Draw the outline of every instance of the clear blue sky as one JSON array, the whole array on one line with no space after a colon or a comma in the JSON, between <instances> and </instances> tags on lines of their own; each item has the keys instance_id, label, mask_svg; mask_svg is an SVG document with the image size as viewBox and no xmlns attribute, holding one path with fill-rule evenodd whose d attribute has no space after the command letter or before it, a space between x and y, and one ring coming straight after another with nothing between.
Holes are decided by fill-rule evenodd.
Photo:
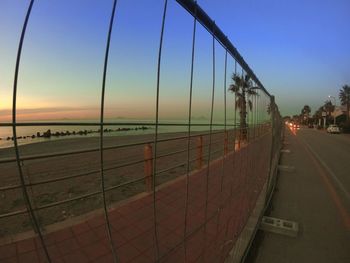
<instances>
[{"instance_id":1,"label":"clear blue sky","mask_svg":"<svg viewBox=\"0 0 350 263\"><path fill-rule=\"evenodd\" d=\"M228 36L269 91L274 94L282 112L286 114L299 113L304 104L309 104L313 111L325 101L328 95L338 96L338 92L342 85L350 82L350 1L344 0L242 0L235 1L225 0L218 1L202 0L198 2L216 22Z\"/></svg>"},{"instance_id":2,"label":"clear blue sky","mask_svg":"<svg viewBox=\"0 0 350 263\"><path fill-rule=\"evenodd\" d=\"M304 104L309 104L314 111L330 95L337 96L342 85L350 82L350 35L349 18L350 2L346 0L234 0L199 0L198 2L216 22L237 48L267 89L274 94L283 114L299 113ZM63 116L93 117L98 113L104 51L108 22L112 4L111 0L56 0L52 1L36 1L28 27L23 53L19 83L18 107L27 110L28 115L44 108L48 118ZM151 117L154 113L157 53L163 4L163 0L142 0L138 1L118 0L114 31L112 37L106 96L106 112L109 116L138 117ZM161 117L173 118L186 116L188 97L192 28L192 19L174 0L170 0L165 30L161 85ZM28 1L1 0L0 5L0 113L6 115L11 106L13 72L18 41ZM211 73L211 38L204 29L198 26L194 82L194 117L209 116ZM224 51L216 44L216 86L223 87ZM216 94L216 111L222 109L223 94L221 87ZM233 69L233 61L229 60L229 74Z\"/></svg>"}]
</instances>

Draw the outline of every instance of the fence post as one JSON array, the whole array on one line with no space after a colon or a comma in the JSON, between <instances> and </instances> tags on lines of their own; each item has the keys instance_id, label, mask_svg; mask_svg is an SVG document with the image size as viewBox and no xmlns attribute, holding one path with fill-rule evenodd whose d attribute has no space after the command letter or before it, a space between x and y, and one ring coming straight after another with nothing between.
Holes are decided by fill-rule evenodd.
<instances>
[{"instance_id":1,"label":"fence post","mask_svg":"<svg viewBox=\"0 0 350 263\"><path fill-rule=\"evenodd\" d=\"M234 146L235 148L234 147L235 151L238 151L240 148L240 139L241 135L239 135L238 140L236 137L234 140Z\"/></svg>"},{"instance_id":2,"label":"fence post","mask_svg":"<svg viewBox=\"0 0 350 263\"><path fill-rule=\"evenodd\" d=\"M275 138L274 134L276 122L275 118L276 114L276 108L274 95L270 97L271 119L271 143L270 154L269 167L267 183L266 192L265 203L267 203L268 199L268 197L273 189L272 190L273 184L272 186L275 174L274 176L275 171L275 167L271 167L276 164L274 163L276 155L275 150ZM267 130L263 132L267 132L267 131L268 126L263 128Z\"/></svg>"},{"instance_id":3,"label":"fence post","mask_svg":"<svg viewBox=\"0 0 350 263\"><path fill-rule=\"evenodd\" d=\"M202 167L203 163L203 138L201 134L197 139L197 154L196 158L197 162L197 169L200 169Z\"/></svg>"},{"instance_id":4,"label":"fence post","mask_svg":"<svg viewBox=\"0 0 350 263\"><path fill-rule=\"evenodd\" d=\"M229 132L225 131L224 146L224 156L226 156L228 152L228 133Z\"/></svg>"},{"instance_id":5,"label":"fence post","mask_svg":"<svg viewBox=\"0 0 350 263\"><path fill-rule=\"evenodd\" d=\"M144 148L144 172L145 176L146 190L147 192L151 192L153 187L153 177L152 173L153 169L153 155L152 148L151 144L146 144Z\"/></svg>"}]
</instances>

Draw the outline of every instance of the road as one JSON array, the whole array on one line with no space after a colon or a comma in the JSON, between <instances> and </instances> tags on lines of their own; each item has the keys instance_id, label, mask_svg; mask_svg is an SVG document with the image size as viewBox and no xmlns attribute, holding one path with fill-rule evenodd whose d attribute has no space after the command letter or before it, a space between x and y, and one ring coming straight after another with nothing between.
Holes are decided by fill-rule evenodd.
<instances>
[{"instance_id":1,"label":"road","mask_svg":"<svg viewBox=\"0 0 350 263\"><path fill-rule=\"evenodd\" d=\"M291 153L284 153L281 159L281 164L295 167L293 172L284 171L280 172L276 190L272 202L272 209L270 216L293 221L299 223L300 230L296 238L265 232L263 233L255 259L255 263L276 262L350 262L350 253L349 249L350 237L350 136L345 134L328 134L324 131L302 128L295 133L286 128L285 149L289 149Z\"/></svg>"},{"instance_id":2,"label":"road","mask_svg":"<svg viewBox=\"0 0 350 263\"><path fill-rule=\"evenodd\" d=\"M343 201L350 207L350 141L350 135L346 134L329 134L323 131L305 128L300 130L297 135L300 139L308 148L327 172L333 180L334 184L337 188L339 195L346 199Z\"/></svg>"}]
</instances>

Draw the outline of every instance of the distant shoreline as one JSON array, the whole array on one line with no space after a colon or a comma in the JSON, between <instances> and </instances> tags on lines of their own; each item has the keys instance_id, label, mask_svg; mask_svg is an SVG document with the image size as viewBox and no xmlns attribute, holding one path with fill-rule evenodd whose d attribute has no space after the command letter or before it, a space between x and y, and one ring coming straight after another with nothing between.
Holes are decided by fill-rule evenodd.
<instances>
[{"instance_id":1,"label":"distant shoreline","mask_svg":"<svg viewBox=\"0 0 350 263\"><path fill-rule=\"evenodd\" d=\"M51 132L51 129L46 130L48 131L42 132L36 132L36 134L22 136L18 136L17 139L22 139L33 138L31 139L40 138L47 138L65 136L85 135L89 134L100 133L100 129L96 130L89 130L69 131L65 131L57 132L59 131L53 132ZM108 129L107 128L103 130L103 133L116 132L138 130L146 130L151 129L150 127L142 126L141 127L129 128ZM14 141L14 139L13 135L12 137L8 136L9 137L0 137L0 140L5 140L9 141L10 140Z\"/></svg>"},{"instance_id":2,"label":"distant shoreline","mask_svg":"<svg viewBox=\"0 0 350 263\"><path fill-rule=\"evenodd\" d=\"M60 139L64 137L77 137L96 136L100 134L100 129L97 130L87 129L75 131L76 130L70 131L68 130L52 132L51 129L49 129L43 132L37 132L31 135L17 136L17 140L19 141L19 144L29 144L39 142L38 138L39 139L44 139L40 141L44 141L46 139ZM102 133L115 133L135 131L144 131L152 129L151 127L143 126L137 127L126 127L113 129L109 128L105 128ZM0 137L0 148L8 148L13 146L14 136L8 136L6 137ZM7 146L6 142L12 144ZM3 146L1 142L5 143Z\"/></svg>"},{"instance_id":3,"label":"distant shoreline","mask_svg":"<svg viewBox=\"0 0 350 263\"><path fill-rule=\"evenodd\" d=\"M83 127L78 125L74 126L61 124L63 126L52 126L48 125L39 127L40 126L21 126L17 127L17 139L18 145L26 145L41 142L59 140L71 138L99 137L100 133L99 126L93 125ZM125 125L116 126L112 125L105 125L104 132L103 131L104 137L134 135L142 135L152 133L154 132L154 127L152 123L146 124L140 123L130 124L132 123ZM0 150L3 149L14 147L14 140L12 131L12 127L6 127L2 132L0 139ZM161 125L158 129L158 133L186 132L188 128L184 122L184 125ZM202 125L198 126L196 122L191 129L192 132L199 131L204 131L209 129L209 124L199 123ZM223 129L223 127L217 127L214 129ZM43 129L40 131L37 129Z\"/></svg>"}]
</instances>

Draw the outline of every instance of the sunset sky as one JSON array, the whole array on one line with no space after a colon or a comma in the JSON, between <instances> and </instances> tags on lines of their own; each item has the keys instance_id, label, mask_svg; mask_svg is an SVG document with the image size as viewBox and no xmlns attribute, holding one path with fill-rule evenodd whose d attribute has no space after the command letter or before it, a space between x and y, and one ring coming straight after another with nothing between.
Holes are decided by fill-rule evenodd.
<instances>
[{"instance_id":1,"label":"sunset sky","mask_svg":"<svg viewBox=\"0 0 350 263\"><path fill-rule=\"evenodd\" d=\"M268 90L274 94L283 114L299 113L304 104L309 104L313 110L325 101L328 95L337 96L342 85L350 82L350 35L349 18L350 2L346 0L298 0L269 0L263 1L255 0L221 1L201 0L197 1L234 44ZM98 118L101 89L104 50L112 1L81 0L73 1L35 1L24 44L18 87L19 119ZM140 1L118 0L115 22L112 37L106 92L106 117L151 118L154 114L157 60L163 0ZM164 38L160 100L160 116L164 118L183 118L187 115L192 33L192 18L174 1L170 0ZM0 116L3 120L10 118L15 60L21 28L29 1L1 0L0 5ZM209 116L212 79L211 72L212 68L211 37L200 25L198 29L194 71L193 117ZM224 50L216 43L216 79L215 108L217 113L222 112L224 77ZM227 84L234 69L234 60L229 59Z\"/></svg>"}]
</instances>

